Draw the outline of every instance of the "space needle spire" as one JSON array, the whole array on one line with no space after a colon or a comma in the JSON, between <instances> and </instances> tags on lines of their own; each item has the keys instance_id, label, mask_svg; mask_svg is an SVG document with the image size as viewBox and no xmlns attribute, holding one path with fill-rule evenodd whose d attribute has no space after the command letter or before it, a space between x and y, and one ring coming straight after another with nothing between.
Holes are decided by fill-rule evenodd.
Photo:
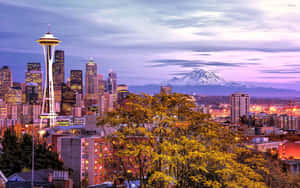
<instances>
[{"instance_id":1,"label":"space needle spire","mask_svg":"<svg viewBox=\"0 0 300 188\"><path fill-rule=\"evenodd\" d=\"M49 127L54 127L56 124L56 117L55 108L54 95L53 78L52 63L53 65L55 46L57 45L61 42L58 38L54 37L54 36L50 31L50 24L48 24L48 32L43 36L39 39L37 41L43 48L44 57L45 61L45 79L44 92L42 106L40 125L40 127L42 127L44 119L48 119L47 124Z\"/></svg>"}]
</instances>

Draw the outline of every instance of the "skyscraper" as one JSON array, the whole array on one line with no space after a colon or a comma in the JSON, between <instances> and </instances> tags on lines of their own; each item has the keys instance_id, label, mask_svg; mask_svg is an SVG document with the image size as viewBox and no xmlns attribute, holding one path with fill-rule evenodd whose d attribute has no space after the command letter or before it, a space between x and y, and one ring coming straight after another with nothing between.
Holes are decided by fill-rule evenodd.
<instances>
[{"instance_id":1,"label":"skyscraper","mask_svg":"<svg viewBox=\"0 0 300 188\"><path fill-rule=\"evenodd\" d=\"M239 123L241 117L246 116L248 116L250 103L250 98L248 94L240 93L235 93L230 96L231 107L231 123Z\"/></svg>"},{"instance_id":2,"label":"skyscraper","mask_svg":"<svg viewBox=\"0 0 300 188\"><path fill-rule=\"evenodd\" d=\"M64 51L62 50L56 50L55 53L55 57L53 65L53 79L54 91L55 95L54 96L56 104L61 102L61 95L62 85L64 82Z\"/></svg>"},{"instance_id":3,"label":"skyscraper","mask_svg":"<svg viewBox=\"0 0 300 188\"><path fill-rule=\"evenodd\" d=\"M55 60L53 64L53 84L56 85L62 85L63 82L64 84L64 51L62 50L56 50L55 53Z\"/></svg>"},{"instance_id":4,"label":"skyscraper","mask_svg":"<svg viewBox=\"0 0 300 188\"><path fill-rule=\"evenodd\" d=\"M4 97L5 101L9 104L21 104L22 102L22 92L21 88L17 88L11 87L13 88L9 88L9 90L5 93Z\"/></svg>"},{"instance_id":5,"label":"skyscraper","mask_svg":"<svg viewBox=\"0 0 300 188\"><path fill-rule=\"evenodd\" d=\"M97 64L91 59L86 65L85 82L85 97L87 105L94 104L98 103L97 102L97 91L98 89L97 84L98 86L97 79Z\"/></svg>"},{"instance_id":6,"label":"skyscraper","mask_svg":"<svg viewBox=\"0 0 300 188\"><path fill-rule=\"evenodd\" d=\"M0 70L0 98L2 98L3 99L6 92L8 92L8 90L13 86L12 71L7 67L9 66L3 66Z\"/></svg>"},{"instance_id":7,"label":"skyscraper","mask_svg":"<svg viewBox=\"0 0 300 188\"><path fill-rule=\"evenodd\" d=\"M26 101L27 104L36 104L38 103L39 91L39 87L37 83L27 83L25 87L25 91Z\"/></svg>"},{"instance_id":8,"label":"skyscraper","mask_svg":"<svg viewBox=\"0 0 300 188\"><path fill-rule=\"evenodd\" d=\"M36 83L38 87L37 93L38 91L38 97L36 102L38 103L41 102L42 98L42 81L43 81L41 69L41 64L39 63L33 63L31 62L27 64L27 72L25 74L25 82L27 86L27 84Z\"/></svg>"},{"instance_id":9,"label":"skyscraper","mask_svg":"<svg viewBox=\"0 0 300 188\"><path fill-rule=\"evenodd\" d=\"M119 104L129 95L128 86L124 84L120 84L119 86L118 84L117 91L117 103Z\"/></svg>"},{"instance_id":10,"label":"skyscraper","mask_svg":"<svg viewBox=\"0 0 300 188\"><path fill-rule=\"evenodd\" d=\"M117 88L117 77L116 72L115 74L112 70L108 75L108 80L107 78L108 86L108 92L111 94L116 94Z\"/></svg>"},{"instance_id":11,"label":"skyscraper","mask_svg":"<svg viewBox=\"0 0 300 188\"><path fill-rule=\"evenodd\" d=\"M76 93L82 94L83 92L83 85L82 74L82 70L71 70L70 83L70 88Z\"/></svg>"},{"instance_id":12,"label":"skyscraper","mask_svg":"<svg viewBox=\"0 0 300 188\"><path fill-rule=\"evenodd\" d=\"M0 120L3 120L7 118L7 105L5 101L1 99L0 100Z\"/></svg>"},{"instance_id":13,"label":"skyscraper","mask_svg":"<svg viewBox=\"0 0 300 188\"><path fill-rule=\"evenodd\" d=\"M27 65L27 70L28 72L33 71L41 71L41 64L38 62L29 62Z\"/></svg>"},{"instance_id":14,"label":"skyscraper","mask_svg":"<svg viewBox=\"0 0 300 188\"><path fill-rule=\"evenodd\" d=\"M117 101L117 74L112 71L108 74L107 85L108 93L112 95L112 102L114 106Z\"/></svg>"},{"instance_id":15,"label":"skyscraper","mask_svg":"<svg viewBox=\"0 0 300 188\"><path fill-rule=\"evenodd\" d=\"M62 88L61 110L60 114L63 115L71 115L72 111L72 107L74 107L76 103L76 93L69 87L65 84L64 85L63 83Z\"/></svg>"},{"instance_id":16,"label":"skyscraper","mask_svg":"<svg viewBox=\"0 0 300 188\"><path fill-rule=\"evenodd\" d=\"M103 75L102 74L98 74L98 80L97 78L98 85L97 83L98 87L97 92L98 97L103 95L105 91L105 83L103 79Z\"/></svg>"}]
</instances>

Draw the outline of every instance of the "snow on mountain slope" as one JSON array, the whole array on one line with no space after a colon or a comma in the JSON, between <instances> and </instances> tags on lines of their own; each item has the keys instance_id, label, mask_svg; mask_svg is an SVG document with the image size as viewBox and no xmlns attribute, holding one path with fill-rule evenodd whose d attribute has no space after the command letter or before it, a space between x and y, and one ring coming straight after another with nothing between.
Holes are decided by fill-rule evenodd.
<instances>
[{"instance_id":1,"label":"snow on mountain slope","mask_svg":"<svg viewBox=\"0 0 300 188\"><path fill-rule=\"evenodd\" d=\"M225 81L225 80L217 75L213 72L207 71L202 69L198 69L186 74L181 77L175 77L167 81L167 84L174 85L226 85L230 84L231 85L233 83L229 82Z\"/></svg>"}]
</instances>

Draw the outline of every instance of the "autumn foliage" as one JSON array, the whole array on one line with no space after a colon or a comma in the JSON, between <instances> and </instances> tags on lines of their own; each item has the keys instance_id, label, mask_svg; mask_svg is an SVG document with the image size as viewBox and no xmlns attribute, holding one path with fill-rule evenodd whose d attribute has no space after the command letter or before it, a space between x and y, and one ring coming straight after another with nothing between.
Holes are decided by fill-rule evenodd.
<instances>
[{"instance_id":1,"label":"autumn foliage","mask_svg":"<svg viewBox=\"0 0 300 188\"><path fill-rule=\"evenodd\" d=\"M213 121L209 115L193 111L194 103L187 95L180 94L151 96L143 94L141 95L129 95L126 103L106 116L97 118L99 127L109 126L115 128L117 131L107 137L111 142L116 150L112 160L117 168L114 178L122 178L128 181L133 179L141 181L141 187L260 187L266 187L265 178L269 173L269 169L265 167L265 160L261 154L253 154L250 150L245 148L240 142L242 136L231 132L227 129Z\"/></svg>"}]
</instances>

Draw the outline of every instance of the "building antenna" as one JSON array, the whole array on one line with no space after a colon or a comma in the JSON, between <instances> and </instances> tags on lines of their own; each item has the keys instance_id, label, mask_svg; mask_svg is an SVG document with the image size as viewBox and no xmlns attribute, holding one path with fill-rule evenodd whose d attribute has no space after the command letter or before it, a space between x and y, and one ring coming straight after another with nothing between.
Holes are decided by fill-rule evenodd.
<instances>
[{"instance_id":1,"label":"building antenna","mask_svg":"<svg viewBox=\"0 0 300 188\"><path fill-rule=\"evenodd\" d=\"M50 24L48 24L48 33L50 33Z\"/></svg>"}]
</instances>

